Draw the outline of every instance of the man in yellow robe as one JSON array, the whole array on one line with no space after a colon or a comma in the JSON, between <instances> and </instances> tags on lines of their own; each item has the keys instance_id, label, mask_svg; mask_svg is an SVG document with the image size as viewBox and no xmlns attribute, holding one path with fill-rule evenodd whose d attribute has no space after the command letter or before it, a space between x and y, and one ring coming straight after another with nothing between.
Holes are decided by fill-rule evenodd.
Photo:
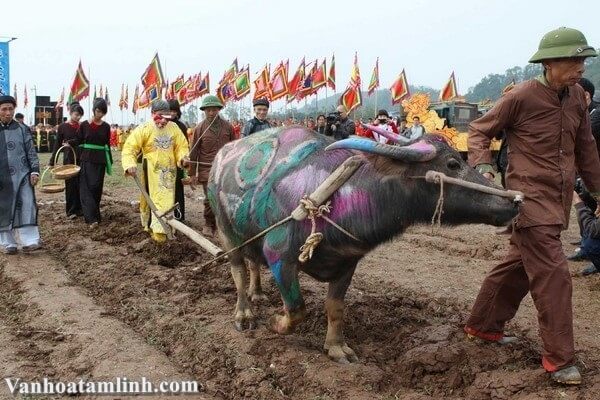
<instances>
[{"instance_id":1,"label":"man in yellow robe","mask_svg":"<svg viewBox=\"0 0 600 400\"><path fill-rule=\"evenodd\" d=\"M134 176L138 174L137 167L138 155L142 155L143 173L142 178L150 197L160 213L165 212L173 207L175 199L176 166L183 168L188 165L189 144L178 126L168 120L171 119L168 102L161 100L156 100L151 106L152 120L137 127L128 137L123 147L122 156L122 165L126 175ZM166 233L159 222L152 214L150 209L143 196L140 201L140 209L142 225L155 241L162 242L166 240Z\"/></svg>"}]
</instances>

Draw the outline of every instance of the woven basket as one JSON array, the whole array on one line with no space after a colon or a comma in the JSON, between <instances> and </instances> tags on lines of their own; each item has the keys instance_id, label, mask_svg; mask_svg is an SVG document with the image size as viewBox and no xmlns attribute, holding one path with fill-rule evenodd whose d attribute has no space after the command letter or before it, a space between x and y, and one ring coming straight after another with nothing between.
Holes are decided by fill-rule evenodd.
<instances>
[{"instance_id":1,"label":"woven basket","mask_svg":"<svg viewBox=\"0 0 600 400\"><path fill-rule=\"evenodd\" d=\"M58 158L59 153L66 148L70 148L73 153L75 164L68 164L54 167L51 171L54 179L58 179L63 180L69 179L78 175L81 168L76 164L77 160L76 159L76 153L74 149L70 146L62 146L57 150L54 162L56 166Z\"/></svg>"},{"instance_id":2,"label":"woven basket","mask_svg":"<svg viewBox=\"0 0 600 400\"><path fill-rule=\"evenodd\" d=\"M63 192L65 188L64 183L44 183L44 178L49 168L47 167L42 174L40 180L40 191L44 193L58 193Z\"/></svg>"}]
</instances>

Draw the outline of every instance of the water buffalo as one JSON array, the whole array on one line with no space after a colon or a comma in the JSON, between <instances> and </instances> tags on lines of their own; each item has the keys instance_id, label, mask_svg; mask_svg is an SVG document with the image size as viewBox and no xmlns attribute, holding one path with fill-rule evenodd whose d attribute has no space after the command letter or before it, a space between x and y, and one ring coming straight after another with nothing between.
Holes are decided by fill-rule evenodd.
<instances>
[{"instance_id":1,"label":"water buffalo","mask_svg":"<svg viewBox=\"0 0 600 400\"><path fill-rule=\"evenodd\" d=\"M309 220L299 222L294 220L276 229L231 255L231 270L237 290L237 303L235 309L235 328L241 330L257 326L249 302L263 297L258 266L265 265L269 267L283 299L285 313L270 317L269 328L281 334L289 334L305 315L305 304L300 290L298 275L300 271L329 284L325 308L327 313L328 325L324 349L332 359L344 363L357 361L355 353L345 342L343 334L344 297L358 262L366 254L380 244L400 235L410 225L430 222L439 196L439 186L415 178L430 170L440 171L447 175L489 186L489 182L466 163L440 136L428 135L417 141L402 146L382 144L366 139L352 138L336 142L329 138L302 127L286 127L267 130L228 144L218 153L210 173L207 196L215 213L220 235L225 248L229 250L289 215L303 196L309 194L345 160L354 155L362 155L364 162L354 174L331 198L330 218L360 240L356 241L320 219L316 228L325 236L311 259L305 263L298 262L299 250L312 230ZM504 225L517 214L517 207L508 199L446 184L443 224L476 223ZM247 264L250 270L250 285L246 292Z\"/></svg>"}]
</instances>

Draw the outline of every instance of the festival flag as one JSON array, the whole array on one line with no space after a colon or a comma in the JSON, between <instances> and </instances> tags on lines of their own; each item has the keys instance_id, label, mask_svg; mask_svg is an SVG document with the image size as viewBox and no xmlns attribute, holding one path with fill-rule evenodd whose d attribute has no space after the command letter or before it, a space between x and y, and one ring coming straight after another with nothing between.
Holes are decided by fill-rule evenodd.
<instances>
[{"instance_id":1,"label":"festival flag","mask_svg":"<svg viewBox=\"0 0 600 400\"><path fill-rule=\"evenodd\" d=\"M368 88L368 95L371 96L374 91L378 88L380 84L379 79L379 70L378 57L370 80L370 82Z\"/></svg>"},{"instance_id":2,"label":"festival flag","mask_svg":"<svg viewBox=\"0 0 600 400\"><path fill-rule=\"evenodd\" d=\"M15 82L13 92L13 96L15 100L15 101L18 105L17 89L17 86Z\"/></svg>"},{"instance_id":3,"label":"festival flag","mask_svg":"<svg viewBox=\"0 0 600 400\"><path fill-rule=\"evenodd\" d=\"M94 88L93 99L91 100L95 100L97 98L97 94L96 85L94 85Z\"/></svg>"},{"instance_id":4,"label":"festival flag","mask_svg":"<svg viewBox=\"0 0 600 400\"><path fill-rule=\"evenodd\" d=\"M209 73L207 72L205 76L199 81L199 85L196 89L197 96L200 97L210 92L210 86Z\"/></svg>"},{"instance_id":5,"label":"festival flag","mask_svg":"<svg viewBox=\"0 0 600 400\"><path fill-rule=\"evenodd\" d=\"M358 65L357 55L355 52L354 64L351 73L351 77L348 86L340 98L340 104L344 106L349 114L353 109L362 104L361 81Z\"/></svg>"},{"instance_id":6,"label":"festival flag","mask_svg":"<svg viewBox=\"0 0 600 400\"><path fill-rule=\"evenodd\" d=\"M233 86L235 94L235 99L239 100L249 94L251 89L250 80L249 65L248 65L238 73L234 79Z\"/></svg>"},{"instance_id":7,"label":"festival flag","mask_svg":"<svg viewBox=\"0 0 600 400\"><path fill-rule=\"evenodd\" d=\"M104 85L100 84L99 95L100 98L104 98L104 91L103 86Z\"/></svg>"},{"instance_id":8,"label":"festival flag","mask_svg":"<svg viewBox=\"0 0 600 400\"><path fill-rule=\"evenodd\" d=\"M504 87L501 93L503 95L507 93L514 88L516 84L514 78L509 84Z\"/></svg>"},{"instance_id":9,"label":"festival flag","mask_svg":"<svg viewBox=\"0 0 600 400\"><path fill-rule=\"evenodd\" d=\"M231 65L225 72L219 84L226 83L231 83L235 78L238 74L239 70L238 69L238 60L239 59L235 58Z\"/></svg>"},{"instance_id":10,"label":"festival flag","mask_svg":"<svg viewBox=\"0 0 600 400\"><path fill-rule=\"evenodd\" d=\"M261 71L258 76L253 82L255 89L253 97L253 100L264 98L269 98L270 92L270 87L269 83L270 77L269 68L266 64L265 67Z\"/></svg>"},{"instance_id":11,"label":"festival flag","mask_svg":"<svg viewBox=\"0 0 600 400\"><path fill-rule=\"evenodd\" d=\"M108 89L106 86L105 91L105 93L104 98L107 105L109 108L111 105L110 98L109 96Z\"/></svg>"},{"instance_id":12,"label":"festival flag","mask_svg":"<svg viewBox=\"0 0 600 400\"><path fill-rule=\"evenodd\" d=\"M200 73L199 73L190 77L189 83L187 87L186 88L186 92L185 97L186 103L190 103L199 97L198 94L198 89L200 81Z\"/></svg>"},{"instance_id":13,"label":"festival flag","mask_svg":"<svg viewBox=\"0 0 600 400\"><path fill-rule=\"evenodd\" d=\"M340 102L346 109L348 113L354 109L362 104L362 97L360 89L356 84L350 83L340 98Z\"/></svg>"},{"instance_id":14,"label":"festival flag","mask_svg":"<svg viewBox=\"0 0 600 400\"><path fill-rule=\"evenodd\" d=\"M179 91L183 88L185 83L184 74L181 74L180 76L176 78L176 80L172 82L171 86L172 88L172 92L175 96L176 97Z\"/></svg>"},{"instance_id":15,"label":"festival flag","mask_svg":"<svg viewBox=\"0 0 600 400\"><path fill-rule=\"evenodd\" d=\"M394 82L390 88L392 100L392 104L394 105L402 101L402 99L410 94L406 76L404 68L399 76Z\"/></svg>"},{"instance_id":16,"label":"festival flag","mask_svg":"<svg viewBox=\"0 0 600 400\"><path fill-rule=\"evenodd\" d=\"M75 75L73 82L71 86L69 97L67 103L69 104L80 101L85 97L89 96L90 83L84 72L81 61L80 61L77 69Z\"/></svg>"},{"instance_id":17,"label":"festival flag","mask_svg":"<svg viewBox=\"0 0 600 400\"><path fill-rule=\"evenodd\" d=\"M284 65L283 60L273 72L270 82L269 87L271 101L277 100L285 96L288 92L288 80L287 82L289 59Z\"/></svg>"},{"instance_id":18,"label":"festival flag","mask_svg":"<svg viewBox=\"0 0 600 400\"><path fill-rule=\"evenodd\" d=\"M55 109L58 110L58 109L63 107L64 105L64 101L65 91L64 86L57 102L55 106Z\"/></svg>"},{"instance_id":19,"label":"festival flag","mask_svg":"<svg viewBox=\"0 0 600 400\"><path fill-rule=\"evenodd\" d=\"M157 100L161 98L161 88L157 84L153 84L142 91L139 97L137 104L138 109L142 109L150 106L150 104Z\"/></svg>"},{"instance_id":20,"label":"festival flag","mask_svg":"<svg viewBox=\"0 0 600 400\"><path fill-rule=\"evenodd\" d=\"M132 107L132 113L135 115L138 109L139 103L139 85L136 85L135 92L134 90L134 95Z\"/></svg>"},{"instance_id":21,"label":"festival flag","mask_svg":"<svg viewBox=\"0 0 600 400\"><path fill-rule=\"evenodd\" d=\"M319 67L315 69L312 75L312 83L313 93L316 93L318 89L326 85L327 83L327 78L326 59L324 59L322 63Z\"/></svg>"},{"instance_id":22,"label":"festival flag","mask_svg":"<svg viewBox=\"0 0 600 400\"><path fill-rule=\"evenodd\" d=\"M301 83L299 88L296 94L296 100L300 101L301 100L313 94L313 86L312 84L313 80L313 76L315 73L317 65L316 59L315 61L310 69L310 72L306 73L302 82Z\"/></svg>"},{"instance_id":23,"label":"festival flag","mask_svg":"<svg viewBox=\"0 0 600 400\"><path fill-rule=\"evenodd\" d=\"M440 93L439 97L440 101L449 101L457 97L458 95L456 81L454 72L453 71L448 81L444 87L440 92Z\"/></svg>"},{"instance_id":24,"label":"festival flag","mask_svg":"<svg viewBox=\"0 0 600 400\"><path fill-rule=\"evenodd\" d=\"M122 111L123 110L124 94L124 84L122 84L119 101L118 105L120 110Z\"/></svg>"},{"instance_id":25,"label":"festival flag","mask_svg":"<svg viewBox=\"0 0 600 400\"><path fill-rule=\"evenodd\" d=\"M288 103L295 99L301 84L303 83L305 72L305 58L303 58L294 75L292 79L288 84L288 90L287 101Z\"/></svg>"},{"instance_id":26,"label":"festival flag","mask_svg":"<svg viewBox=\"0 0 600 400\"><path fill-rule=\"evenodd\" d=\"M360 73L358 63L357 53L355 52L354 62L353 65L351 75L351 82L355 85L360 88L362 82L361 81Z\"/></svg>"},{"instance_id":27,"label":"festival flag","mask_svg":"<svg viewBox=\"0 0 600 400\"><path fill-rule=\"evenodd\" d=\"M180 105L182 106L188 103L188 93L192 94L191 93L193 89L193 77L188 77L188 78L179 89L176 94L176 98Z\"/></svg>"},{"instance_id":28,"label":"festival flag","mask_svg":"<svg viewBox=\"0 0 600 400\"><path fill-rule=\"evenodd\" d=\"M157 90L160 92L165 83L159 58L158 53L156 53L151 62L141 77L142 86L145 91L153 90ZM156 89L148 89L152 87Z\"/></svg>"},{"instance_id":29,"label":"festival flag","mask_svg":"<svg viewBox=\"0 0 600 400\"><path fill-rule=\"evenodd\" d=\"M123 108L127 110L128 108L128 85L126 85L125 92L125 94L123 102Z\"/></svg>"},{"instance_id":30,"label":"festival flag","mask_svg":"<svg viewBox=\"0 0 600 400\"><path fill-rule=\"evenodd\" d=\"M330 66L329 72L327 80L327 85L335 91L336 90L335 77L335 55L333 53L332 57L332 60Z\"/></svg>"},{"instance_id":31,"label":"festival flag","mask_svg":"<svg viewBox=\"0 0 600 400\"><path fill-rule=\"evenodd\" d=\"M27 88L25 84L24 86L24 90L23 103L25 108L29 107L28 106L28 97Z\"/></svg>"},{"instance_id":32,"label":"festival flag","mask_svg":"<svg viewBox=\"0 0 600 400\"><path fill-rule=\"evenodd\" d=\"M221 81L223 82L220 82L216 90L216 94L220 101L224 104L231 99L234 98L235 94L231 83L225 81Z\"/></svg>"}]
</instances>

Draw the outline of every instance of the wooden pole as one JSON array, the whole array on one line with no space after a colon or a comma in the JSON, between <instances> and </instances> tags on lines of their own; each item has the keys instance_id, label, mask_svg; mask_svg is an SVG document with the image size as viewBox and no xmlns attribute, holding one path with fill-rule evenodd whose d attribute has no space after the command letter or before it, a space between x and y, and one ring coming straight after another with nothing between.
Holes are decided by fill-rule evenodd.
<instances>
[{"instance_id":1,"label":"wooden pole","mask_svg":"<svg viewBox=\"0 0 600 400\"><path fill-rule=\"evenodd\" d=\"M220 248L215 245L203 236L181 222L175 219L171 219L167 219L166 223L177 231L182 233L186 236L191 240L200 246L213 256L218 257L225 252Z\"/></svg>"}]
</instances>

